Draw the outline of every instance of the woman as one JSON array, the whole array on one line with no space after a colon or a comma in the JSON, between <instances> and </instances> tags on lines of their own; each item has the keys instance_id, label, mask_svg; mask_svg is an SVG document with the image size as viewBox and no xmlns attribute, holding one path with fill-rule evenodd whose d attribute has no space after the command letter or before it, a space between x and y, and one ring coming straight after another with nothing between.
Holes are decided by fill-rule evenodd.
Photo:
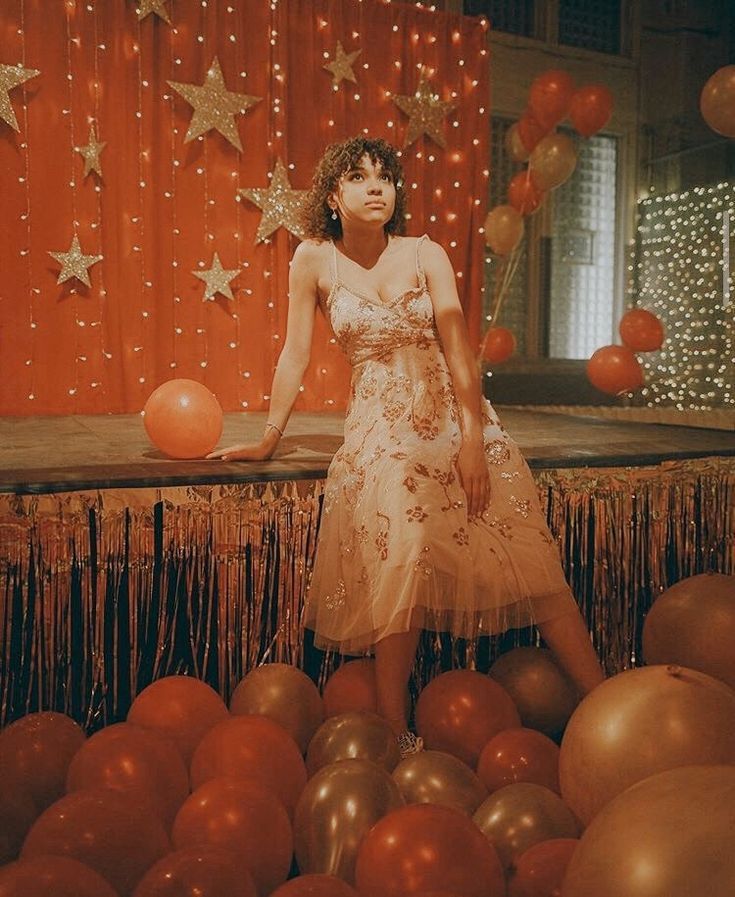
<instances>
[{"instance_id":1,"label":"woman","mask_svg":"<svg viewBox=\"0 0 735 897\"><path fill-rule=\"evenodd\" d=\"M315 630L315 644L348 653L375 652L378 710L394 729L403 755L422 749L420 740L407 729L406 689L422 627L472 638L534 623L582 695L604 678L589 635L563 574L555 544L545 524L530 470L482 394L477 362L471 349L451 265L444 249L427 237L403 237L405 205L402 170L395 150L383 141L358 137L329 147L318 165L304 214L310 238L299 244L290 266L288 331L273 379L268 420L261 442L216 450L209 457L225 460L262 460L271 457L283 432L309 361L315 312L320 307L353 367L351 398L345 424L345 440L331 462L327 478L317 552L305 610L305 625Z\"/></svg>"}]
</instances>

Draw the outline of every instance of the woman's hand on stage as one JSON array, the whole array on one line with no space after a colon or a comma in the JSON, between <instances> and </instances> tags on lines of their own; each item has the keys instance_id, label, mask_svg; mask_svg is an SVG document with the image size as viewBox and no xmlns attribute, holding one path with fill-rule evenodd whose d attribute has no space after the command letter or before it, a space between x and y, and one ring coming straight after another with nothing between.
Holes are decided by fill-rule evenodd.
<instances>
[{"instance_id":1,"label":"woman's hand on stage","mask_svg":"<svg viewBox=\"0 0 735 897\"><path fill-rule=\"evenodd\" d=\"M268 460L272 455L275 449L277 442L265 439L259 442L239 444L216 450L207 455L205 458L226 461L240 460L249 461L261 461Z\"/></svg>"},{"instance_id":2,"label":"woman's hand on stage","mask_svg":"<svg viewBox=\"0 0 735 897\"><path fill-rule=\"evenodd\" d=\"M464 439L458 458L458 467L461 484L467 496L467 503L468 517L480 516L486 509L490 500L490 479L485 456L483 438L479 438Z\"/></svg>"}]
</instances>

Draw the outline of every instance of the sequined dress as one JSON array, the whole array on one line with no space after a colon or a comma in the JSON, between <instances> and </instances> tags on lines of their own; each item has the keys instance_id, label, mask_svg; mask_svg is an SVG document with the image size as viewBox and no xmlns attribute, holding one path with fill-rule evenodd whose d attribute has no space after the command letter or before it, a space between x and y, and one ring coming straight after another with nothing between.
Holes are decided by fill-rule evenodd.
<instances>
[{"instance_id":1,"label":"sequined dress","mask_svg":"<svg viewBox=\"0 0 735 897\"><path fill-rule=\"evenodd\" d=\"M315 644L347 653L365 653L382 637L416 626L468 637L494 633L555 617L574 609L574 599L564 577L557 547L547 527L529 468L487 399L482 404L485 455L491 480L491 504L481 517L469 519L457 468L461 439L458 405L434 320L432 303L419 254L425 235L414 242L418 285L385 302L364 295L340 280L338 250L332 245L332 287L323 309L353 370L343 443L334 456L327 474L316 556L304 613L305 626L315 631Z\"/></svg>"}]
</instances>

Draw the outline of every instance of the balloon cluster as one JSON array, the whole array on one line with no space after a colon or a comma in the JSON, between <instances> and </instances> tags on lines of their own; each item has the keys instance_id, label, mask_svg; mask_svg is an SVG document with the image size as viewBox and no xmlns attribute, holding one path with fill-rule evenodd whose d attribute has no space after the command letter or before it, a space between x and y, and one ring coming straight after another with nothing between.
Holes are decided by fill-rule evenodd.
<instances>
[{"instance_id":1,"label":"balloon cluster","mask_svg":"<svg viewBox=\"0 0 735 897\"><path fill-rule=\"evenodd\" d=\"M600 391L613 395L618 395L634 391L644 385L643 372L635 352L646 352L660 349L664 340L664 330L661 320L651 312L641 308L634 308L625 313L619 322L619 333L624 345L607 345L596 350L586 364L586 370L589 381Z\"/></svg>"},{"instance_id":2,"label":"balloon cluster","mask_svg":"<svg viewBox=\"0 0 735 897\"><path fill-rule=\"evenodd\" d=\"M536 77L530 87L527 107L520 119L509 128L505 140L505 149L513 162L528 163L527 167L515 174L508 185L507 202L491 209L486 218L484 228L486 243L493 253L502 258L496 278L490 318L493 324L487 331L481 347L482 358L492 364L502 363L510 357L515 349L515 339L511 331L496 325L505 296L518 264L517 250L524 233L524 218L538 210L548 193L563 184L575 170L577 157L574 141L567 135L553 129L568 116L572 126L582 137L587 138L598 132L609 121L613 106L612 93L603 85L593 83L576 88L571 76L564 70L550 69Z\"/></svg>"},{"instance_id":3,"label":"balloon cluster","mask_svg":"<svg viewBox=\"0 0 735 897\"><path fill-rule=\"evenodd\" d=\"M682 581L660 596L646 622L644 649L660 664L627 671L606 681L579 703L574 687L545 648L517 648L498 657L488 674L458 669L436 676L419 694L414 716L426 750L401 760L392 728L377 713L374 661L366 659L342 663L320 693L310 678L293 666L274 662L252 670L235 688L228 707L209 685L188 676L163 677L137 694L126 720L89 736L62 713L33 713L10 724L0 734L0 897L411 897L641 897L690 895L705 881L708 895L727 895L733 869L726 843L735 821L735 690L706 672L735 680L730 642L735 631L735 577L711 574ZM717 619L723 643L711 658L706 636ZM691 668L672 665L683 651Z\"/></svg>"}]
</instances>

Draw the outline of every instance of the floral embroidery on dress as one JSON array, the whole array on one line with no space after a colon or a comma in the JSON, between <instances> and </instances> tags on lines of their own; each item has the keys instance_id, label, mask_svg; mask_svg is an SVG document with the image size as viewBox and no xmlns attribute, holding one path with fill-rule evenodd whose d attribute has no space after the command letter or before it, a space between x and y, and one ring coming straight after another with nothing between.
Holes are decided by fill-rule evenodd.
<instances>
[{"instance_id":1,"label":"floral embroidery on dress","mask_svg":"<svg viewBox=\"0 0 735 897\"><path fill-rule=\"evenodd\" d=\"M424 546L421 551L414 564L414 571L421 574L425 577L429 577L433 572L430 559L430 546Z\"/></svg>"},{"instance_id":2,"label":"floral embroidery on dress","mask_svg":"<svg viewBox=\"0 0 735 897\"><path fill-rule=\"evenodd\" d=\"M527 499L520 499L515 496L511 495L510 500L514 507L516 512L525 518L529 516L531 508L531 502Z\"/></svg>"},{"instance_id":3,"label":"floral embroidery on dress","mask_svg":"<svg viewBox=\"0 0 735 897\"><path fill-rule=\"evenodd\" d=\"M465 527L461 527L452 534L454 539L457 544L461 546L465 546L469 544L469 536L468 532L463 528Z\"/></svg>"},{"instance_id":4,"label":"floral embroidery on dress","mask_svg":"<svg viewBox=\"0 0 735 897\"><path fill-rule=\"evenodd\" d=\"M344 606L346 598L346 586L343 580L339 579L336 585L334 592L325 596L324 601L324 605L328 610L333 611Z\"/></svg>"},{"instance_id":5,"label":"floral embroidery on dress","mask_svg":"<svg viewBox=\"0 0 735 897\"><path fill-rule=\"evenodd\" d=\"M388 538L390 526L390 518L384 514L378 512L377 517L386 522L386 525L378 530L375 540L375 544L380 560L386 560L388 556Z\"/></svg>"},{"instance_id":6,"label":"floral embroidery on dress","mask_svg":"<svg viewBox=\"0 0 735 897\"><path fill-rule=\"evenodd\" d=\"M485 452L490 463L498 465L505 463L510 459L510 449L505 441L501 440L492 440L485 445Z\"/></svg>"},{"instance_id":7,"label":"floral embroidery on dress","mask_svg":"<svg viewBox=\"0 0 735 897\"><path fill-rule=\"evenodd\" d=\"M409 521L423 522L428 516L427 512L419 505L406 509L406 514Z\"/></svg>"},{"instance_id":8,"label":"floral embroidery on dress","mask_svg":"<svg viewBox=\"0 0 735 897\"><path fill-rule=\"evenodd\" d=\"M412 493L416 492L418 488L418 483L414 477L407 475L403 481L403 485Z\"/></svg>"}]
</instances>

